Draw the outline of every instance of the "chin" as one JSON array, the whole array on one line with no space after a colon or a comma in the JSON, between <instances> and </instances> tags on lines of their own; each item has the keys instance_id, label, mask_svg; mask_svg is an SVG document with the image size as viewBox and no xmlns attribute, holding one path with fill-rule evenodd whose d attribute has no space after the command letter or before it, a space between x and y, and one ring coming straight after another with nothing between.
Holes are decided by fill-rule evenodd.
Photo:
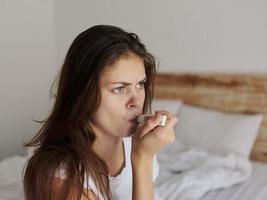
<instances>
[{"instance_id":1,"label":"chin","mask_svg":"<svg viewBox=\"0 0 267 200\"><path fill-rule=\"evenodd\" d=\"M125 127L125 126L121 128L123 129L120 129L125 131L121 132L122 133L122 137L129 137L133 135L133 133L134 135L137 129L137 126L130 125L130 126Z\"/></svg>"},{"instance_id":2,"label":"chin","mask_svg":"<svg viewBox=\"0 0 267 200\"><path fill-rule=\"evenodd\" d=\"M120 133L120 137L128 137L132 136L135 132L135 131L136 130L132 129L127 128L129 129L124 129L124 131Z\"/></svg>"}]
</instances>

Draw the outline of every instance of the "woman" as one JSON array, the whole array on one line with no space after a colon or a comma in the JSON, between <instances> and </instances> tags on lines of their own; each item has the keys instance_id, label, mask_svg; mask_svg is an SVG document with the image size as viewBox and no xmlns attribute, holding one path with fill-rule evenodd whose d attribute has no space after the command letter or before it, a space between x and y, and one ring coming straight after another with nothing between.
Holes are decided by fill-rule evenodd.
<instances>
[{"instance_id":1,"label":"woman","mask_svg":"<svg viewBox=\"0 0 267 200\"><path fill-rule=\"evenodd\" d=\"M174 141L173 127L177 120L173 115L165 111L157 111L154 116L141 125L137 124L137 117L142 113L150 112L150 107L153 96L153 84L156 71L154 58L140 41L137 35L133 33L128 33L118 27L103 25L96 25L79 34L72 43L66 57L60 74L54 107L51 113L38 133L27 145L35 148L34 154L29 160L24 173L24 188L26 200L71 199L87 199L100 200L121 199L148 200L153 199L153 181L156 175L156 169L155 154L161 150L164 146ZM162 115L166 115L168 119L166 127L158 126Z\"/></svg>"}]
</instances>

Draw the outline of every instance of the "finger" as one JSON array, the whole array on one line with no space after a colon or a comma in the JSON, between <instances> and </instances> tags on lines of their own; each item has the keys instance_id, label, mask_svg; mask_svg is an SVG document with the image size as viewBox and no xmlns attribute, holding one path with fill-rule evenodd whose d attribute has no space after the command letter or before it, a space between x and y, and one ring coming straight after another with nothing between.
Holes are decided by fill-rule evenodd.
<instances>
[{"instance_id":1,"label":"finger","mask_svg":"<svg viewBox=\"0 0 267 200\"><path fill-rule=\"evenodd\" d=\"M167 111L163 110L158 110L160 111L156 111L156 113L160 113L162 115L166 115L167 117L167 121L165 127L168 126L169 126L173 127L176 123L178 120L176 116L175 116L171 113Z\"/></svg>"},{"instance_id":2,"label":"finger","mask_svg":"<svg viewBox=\"0 0 267 200\"><path fill-rule=\"evenodd\" d=\"M171 118L167 120L166 125L165 127L168 128L173 128L177 122L178 121L177 117L174 116L172 117Z\"/></svg>"},{"instance_id":3,"label":"finger","mask_svg":"<svg viewBox=\"0 0 267 200\"><path fill-rule=\"evenodd\" d=\"M152 130L159 125L159 124L161 120L161 115L158 113L157 112L154 116L146 120L143 125L139 127L139 132L140 130L141 138L143 136Z\"/></svg>"},{"instance_id":4,"label":"finger","mask_svg":"<svg viewBox=\"0 0 267 200\"><path fill-rule=\"evenodd\" d=\"M166 121L165 126L159 126L159 128L165 129L168 128L166 129L170 128L173 128L177 122L178 121L177 117L173 116L169 117Z\"/></svg>"}]
</instances>

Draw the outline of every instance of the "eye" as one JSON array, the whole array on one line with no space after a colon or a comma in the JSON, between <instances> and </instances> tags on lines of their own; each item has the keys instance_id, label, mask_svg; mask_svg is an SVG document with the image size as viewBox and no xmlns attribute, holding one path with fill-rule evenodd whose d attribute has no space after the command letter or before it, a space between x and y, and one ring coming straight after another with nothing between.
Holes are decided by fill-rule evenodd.
<instances>
[{"instance_id":1,"label":"eye","mask_svg":"<svg viewBox=\"0 0 267 200\"><path fill-rule=\"evenodd\" d=\"M145 87L146 81L143 81L139 83L138 86L139 89L143 89Z\"/></svg>"},{"instance_id":2,"label":"eye","mask_svg":"<svg viewBox=\"0 0 267 200\"><path fill-rule=\"evenodd\" d=\"M118 87L112 90L112 91L114 94L118 94L122 92L124 88L124 86L120 86L122 87Z\"/></svg>"}]
</instances>

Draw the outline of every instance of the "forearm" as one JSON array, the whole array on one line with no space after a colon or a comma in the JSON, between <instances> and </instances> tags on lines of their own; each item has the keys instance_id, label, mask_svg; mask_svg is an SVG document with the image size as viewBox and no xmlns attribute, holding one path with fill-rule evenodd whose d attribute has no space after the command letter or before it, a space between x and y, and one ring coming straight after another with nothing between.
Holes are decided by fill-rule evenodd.
<instances>
[{"instance_id":1,"label":"forearm","mask_svg":"<svg viewBox=\"0 0 267 200\"><path fill-rule=\"evenodd\" d=\"M132 163L133 181L132 200L153 200L153 174L153 157L144 159L135 159L137 160L132 159Z\"/></svg>"}]
</instances>

